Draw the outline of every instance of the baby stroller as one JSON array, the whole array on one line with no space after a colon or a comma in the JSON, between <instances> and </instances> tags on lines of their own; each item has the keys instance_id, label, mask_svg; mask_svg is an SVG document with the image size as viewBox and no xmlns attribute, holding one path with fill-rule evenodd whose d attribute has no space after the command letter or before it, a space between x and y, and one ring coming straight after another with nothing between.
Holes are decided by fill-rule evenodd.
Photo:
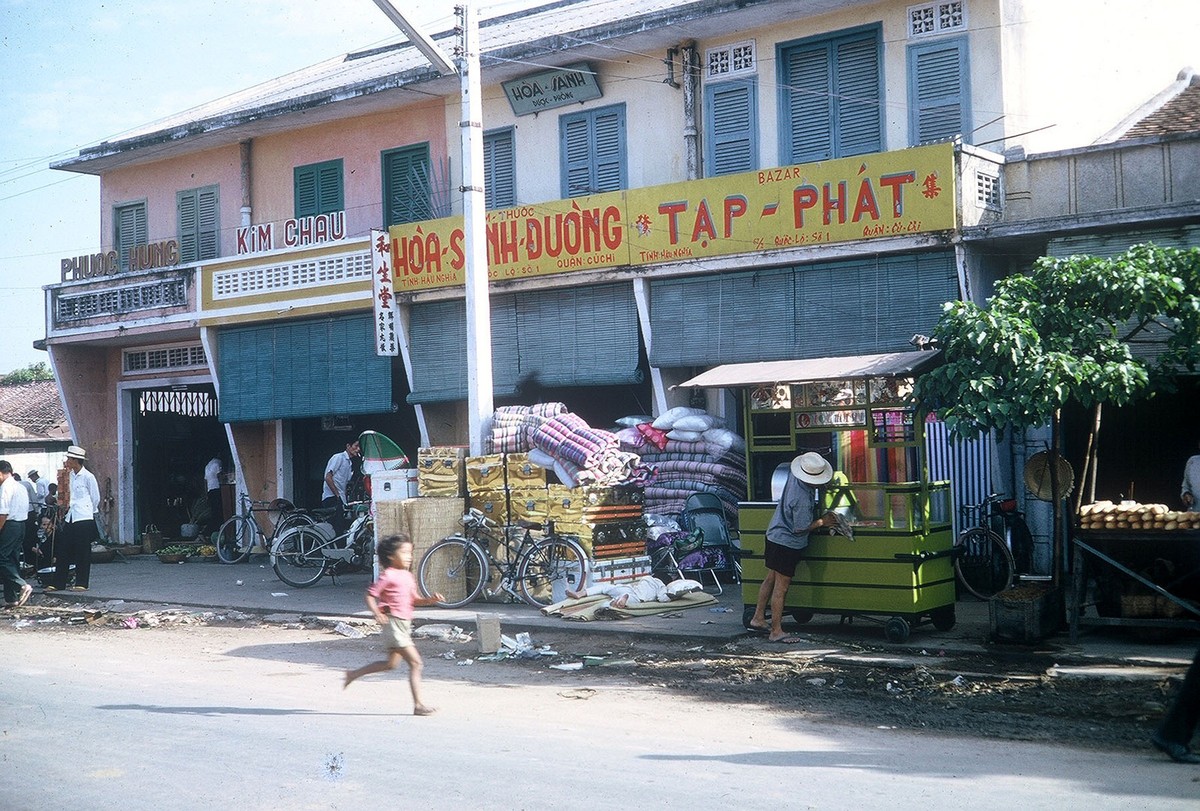
<instances>
[{"instance_id":1,"label":"baby stroller","mask_svg":"<svg viewBox=\"0 0 1200 811\"><path fill-rule=\"evenodd\" d=\"M723 594L722 576L729 578L734 583L741 583L740 549L727 524L723 505L718 496L701 491L688 497L681 519L686 531L684 535L685 545L664 545L655 550L654 568L663 569L681 579L690 578L705 584L705 574L711 578L717 594Z\"/></svg>"}]
</instances>

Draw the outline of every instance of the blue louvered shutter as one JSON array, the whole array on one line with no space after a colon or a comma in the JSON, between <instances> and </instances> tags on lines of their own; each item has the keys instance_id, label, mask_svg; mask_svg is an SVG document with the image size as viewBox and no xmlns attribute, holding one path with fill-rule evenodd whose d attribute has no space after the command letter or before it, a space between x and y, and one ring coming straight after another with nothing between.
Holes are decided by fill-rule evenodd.
<instances>
[{"instance_id":1,"label":"blue louvered shutter","mask_svg":"<svg viewBox=\"0 0 1200 811\"><path fill-rule=\"evenodd\" d=\"M735 81L706 86L706 176L715 176L755 170L758 166L757 137L757 101L756 84L752 81Z\"/></svg>"},{"instance_id":2,"label":"blue louvered shutter","mask_svg":"<svg viewBox=\"0 0 1200 811\"><path fill-rule=\"evenodd\" d=\"M840 42L836 44L835 92L835 108L838 112L835 130L835 148L837 158L882 151L882 101L880 51L877 38L872 35Z\"/></svg>"},{"instance_id":3,"label":"blue louvered shutter","mask_svg":"<svg viewBox=\"0 0 1200 811\"><path fill-rule=\"evenodd\" d=\"M560 118L560 153L563 197L568 198L619 190L626 187L625 153L625 114L623 105L565 115Z\"/></svg>"},{"instance_id":4,"label":"blue louvered shutter","mask_svg":"<svg viewBox=\"0 0 1200 811\"><path fill-rule=\"evenodd\" d=\"M185 191L177 193L177 212L180 261L186 263L215 258L219 253L218 192L217 185L203 188Z\"/></svg>"},{"instance_id":5,"label":"blue louvered shutter","mask_svg":"<svg viewBox=\"0 0 1200 811\"><path fill-rule=\"evenodd\" d=\"M488 210L509 207L516 205L515 182L515 158L514 131L511 127L502 130L486 133L484 137L485 205Z\"/></svg>"},{"instance_id":6,"label":"blue louvered shutter","mask_svg":"<svg viewBox=\"0 0 1200 811\"><path fill-rule=\"evenodd\" d=\"M785 159L790 163L805 163L833 158L833 111L832 98L833 90L830 45L826 45L788 52L785 63L786 67L785 86L789 150Z\"/></svg>"},{"instance_id":7,"label":"blue louvered shutter","mask_svg":"<svg viewBox=\"0 0 1200 811\"><path fill-rule=\"evenodd\" d=\"M961 134L968 142L970 136L967 43L965 37L910 46L909 55L910 141L914 145L951 138Z\"/></svg>"},{"instance_id":8,"label":"blue louvered shutter","mask_svg":"<svg viewBox=\"0 0 1200 811\"><path fill-rule=\"evenodd\" d=\"M810 162L881 151L883 147L883 101L880 32L876 25L869 29L781 48L783 156L790 163Z\"/></svg>"}]
</instances>

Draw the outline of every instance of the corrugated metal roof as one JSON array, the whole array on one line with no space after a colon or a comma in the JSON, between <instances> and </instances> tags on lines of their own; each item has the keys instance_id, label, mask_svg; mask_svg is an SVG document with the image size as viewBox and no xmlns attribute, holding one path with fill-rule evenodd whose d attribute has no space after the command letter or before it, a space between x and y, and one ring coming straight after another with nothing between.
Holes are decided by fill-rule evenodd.
<instances>
[{"instance_id":1,"label":"corrugated metal roof","mask_svg":"<svg viewBox=\"0 0 1200 811\"><path fill-rule=\"evenodd\" d=\"M865 0L560 0L534 8L480 21L481 62L490 83L577 58L582 48L603 48L606 41L657 33L664 44L715 35L869 2ZM80 150L79 156L51 164L55 168L88 172L106 169L89 165L154 144L160 158L162 145L191 142L195 137L247 126L281 115L325 107L331 103L372 97L378 94L443 79L414 46L405 42L333 58L125 132L120 139ZM456 34L448 30L431 36L446 53L452 53ZM720 21L726 14L736 14L736 22ZM656 50L662 42L646 46Z\"/></svg>"},{"instance_id":2,"label":"corrugated metal roof","mask_svg":"<svg viewBox=\"0 0 1200 811\"><path fill-rule=\"evenodd\" d=\"M942 362L942 353L939 349L867 355L721 365L681 383L678 387L699 388L736 388L781 383L799 383L823 380L845 380L859 378L892 377L911 377L934 367Z\"/></svg>"}]
</instances>

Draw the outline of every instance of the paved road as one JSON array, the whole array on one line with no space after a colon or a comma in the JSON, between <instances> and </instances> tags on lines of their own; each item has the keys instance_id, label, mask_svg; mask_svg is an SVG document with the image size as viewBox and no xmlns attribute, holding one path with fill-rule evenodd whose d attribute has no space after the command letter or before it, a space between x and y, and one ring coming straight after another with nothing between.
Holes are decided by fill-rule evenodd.
<instances>
[{"instance_id":1,"label":"paved road","mask_svg":"<svg viewBox=\"0 0 1200 811\"><path fill-rule=\"evenodd\" d=\"M382 674L340 690L340 669L377 658L377 638L345 639L318 631L197 626L136 631L0 629L0 648L6 651L0 744L0 807L16 811L66 808L111 809L356 809L373 806L381 795L392 808L607 809L630 802L641 808L725 807L846 809L1029 808L1195 808L1200 800L1200 768L1171 764L1153 752L1120 755L1022 743L943 738L894 730L840 727L733 704L717 704L609 679L591 682L586 674L534 673L480 661L469 668L436 656L436 645L426 645L428 701L441 709L433 718L413 718L403 673Z\"/></svg>"}]
</instances>

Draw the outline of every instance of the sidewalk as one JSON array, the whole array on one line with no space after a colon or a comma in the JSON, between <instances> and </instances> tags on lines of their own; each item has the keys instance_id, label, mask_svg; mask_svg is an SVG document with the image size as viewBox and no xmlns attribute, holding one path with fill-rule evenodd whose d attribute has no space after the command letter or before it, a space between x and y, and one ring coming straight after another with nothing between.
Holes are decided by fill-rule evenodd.
<instances>
[{"instance_id":1,"label":"sidewalk","mask_svg":"<svg viewBox=\"0 0 1200 811\"><path fill-rule=\"evenodd\" d=\"M157 605L237 610L268 615L278 613L369 618L364 599L369 574L363 573L342 576L334 583L327 577L307 589L293 589L277 579L266 556L254 555L249 562L231 565L203 562L164 565L154 556L141 555L93 566L89 592L57 592L53 596L80 602L126 601L130 610ZM1073 646L1065 630L1036 646L992 644L987 604L977 601L961 601L956 606L957 623L951 631L940 632L927 625L915 628L906 643L888 644L881 624L859 616L845 625L837 615L819 615L803 627L785 622L785 629L814 638L808 647L828 651L832 646L847 655L866 647L899 655L924 652L1028 659L1033 656L1050 658L1055 664L1100 668L1173 672L1190 664L1200 640L1196 635L1181 635L1173 641L1159 644L1142 641L1129 629L1087 629ZM448 623L473 631L477 613L498 614L504 634L544 630L623 634L672 639L712 647L735 641L780 651L787 649L746 633L742 625L743 604L740 585L727 585L717 607L688 609L671 615L579 623L546 616L522 603L479 602L463 609L418 608L417 623ZM40 589L35 588L32 606L40 602ZM803 643L790 648L805 650Z\"/></svg>"}]
</instances>

